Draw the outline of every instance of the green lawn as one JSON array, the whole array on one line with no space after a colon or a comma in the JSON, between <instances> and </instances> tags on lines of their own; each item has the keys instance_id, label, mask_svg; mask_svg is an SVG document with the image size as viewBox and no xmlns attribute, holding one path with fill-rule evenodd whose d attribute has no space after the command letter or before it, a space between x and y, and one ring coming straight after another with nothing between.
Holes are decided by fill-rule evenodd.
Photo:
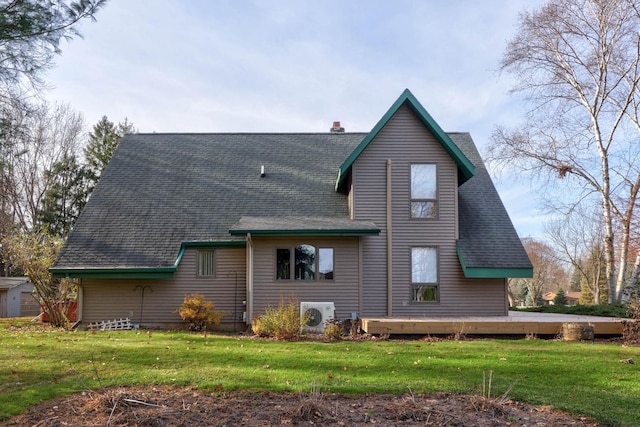
<instances>
[{"instance_id":1,"label":"green lawn","mask_svg":"<svg viewBox=\"0 0 640 427\"><path fill-rule=\"evenodd\" d=\"M508 390L510 398L539 405L552 405L560 409L593 417L604 425L623 426L639 425L640 414L640 365L620 362L631 358L640 363L640 348L610 344L568 343L541 340L411 341L345 341L333 343L305 342L276 342L230 336L153 331L150 336L145 331L97 332L66 332L34 328L18 329L10 327L11 321L3 321L0 327L0 420L24 411L31 405L45 399L103 386L149 384L197 385L201 388L230 391L239 389L289 391L319 389L324 392L367 393L375 392L412 393L443 391L482 394L483 375L493 374L492 396L498 396Z\"/></svg>"}]
</instances>

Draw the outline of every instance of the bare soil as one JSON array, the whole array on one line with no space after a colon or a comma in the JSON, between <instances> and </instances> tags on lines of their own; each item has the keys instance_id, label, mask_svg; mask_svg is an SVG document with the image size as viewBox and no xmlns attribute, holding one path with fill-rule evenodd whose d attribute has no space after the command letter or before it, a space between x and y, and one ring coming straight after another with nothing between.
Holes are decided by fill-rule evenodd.
<instances>
[{"instance_id":1,"label":"bare soil","mask_svg":"<svg viewBox=\"0 0 640 427\"><path fill-rule=\"evenodd\" d=\"M393 426L598 426L595 422L586 418L572 416L549 407L538 407L508 400L488 399L477 396L450 394L418 395L407 394L401 395L374 394L361 396L316 393L226 392L222 390L207 392L194 388L183 388L163 386L124 387L82 392L68 397L50 400L30 408L28 412L5 421L4 426L32 426L36 427L73 426L273 426L277 425L356 426L366 425Z\"/></svg>"}]
</instances>

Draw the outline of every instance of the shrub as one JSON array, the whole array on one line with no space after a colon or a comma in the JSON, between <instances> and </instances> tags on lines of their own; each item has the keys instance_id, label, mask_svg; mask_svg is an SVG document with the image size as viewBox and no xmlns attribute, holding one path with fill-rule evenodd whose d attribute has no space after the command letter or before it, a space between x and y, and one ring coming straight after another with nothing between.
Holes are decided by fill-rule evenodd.
<instances>
[{"instance_id":1,"label":"shrub","mask_svg":"<svg viewBox=\"0 0 640 427\"><path fill-rule=\"evenodd\" d=\"M327 322L324 331L324 337L330 341L337 341L341 340L344 335L344 329L342 325L339 321L335 320L331 320Z\"/></svg>"},{"instance_id":2,"label":"shrub","mask_svg":"<svg viewBox=\"0 0 640 427\"><path fill-rule=\"evenodd\" d=\"M216 311L213 302L205 300L204 296L200 294L192 294L185 296L184 300L178 311L180 316L188 325L188 329L191 331L202 331L206 329L207 325L216 325L220 323L225 314L224 312Z\"/></svg>"},{"instance_id":3,"label":"shrub","mask_svg":"<svg viewBox=\"0 0 640 427\"><path fill-rule=\"evenodd\" d=\"M527 307L523 308L517 307L511 307L510 311L538 312L547 313L575 314L576 315L589 315L607 317L618 317L623 318L628 317L627 310L627 306L622 304L601 304L599 305L574 305L570 306L556 305L533 307Z\"/></svg>"},{"instance_id":4,"label":"shrub","mask_svg":"<svg viewBox=\"0 0 640 427\"><path fill-rule=\"evenodd\" d=\"M272 337L278 340L294 340L300 337L301 333L301 327L310 320L304 315L301 316L299 309L299 303L293 298L289 298L288 303L282 298L277 308L267 307L264 314L253 319L251 323L253 332L257 335L263 337Z\"/></svg>"}]
</instances>

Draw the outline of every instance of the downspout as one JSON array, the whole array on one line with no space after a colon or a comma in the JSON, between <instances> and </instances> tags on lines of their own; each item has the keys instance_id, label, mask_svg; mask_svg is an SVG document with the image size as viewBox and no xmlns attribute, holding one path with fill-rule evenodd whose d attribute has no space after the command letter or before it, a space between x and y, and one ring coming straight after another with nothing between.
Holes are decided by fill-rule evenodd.
<instances>
[{"instance_id":1,"label":"downspout","mask_svg":"<svg viewBox=\"0 0 640 427\"><path fill-rule=\"evenodd\" d=\"M247 280L247 285L246 318L246 324L250 324L253 317L253 245L251 235L250 233L247 233L247 247L246 262L247 264L246 269L247 275L246 282Z\"/></svg>"},{"instance_id":2,"label":"downspout","mask_svg":"<svg viewBox=\"0 0 640 427\"><path fill-rule=\"evenodd\" d=\"M77 318L76 319L76 323L79 324L82 322L83 318L83 292L82 279L79 279L77 294L77 301L76 314Z\"/></svg>"},{"instance_id":3,"label":"downspout","mask_svg":"<svg viewBox=\"0 0 640 427\"><path fill-rule=\"evenodd\" d=\"M386 221L387 253L387 316L393 316L392 308L393 270L393 250L392 246L393 242L392 223L392 164L391 159L387 159L386 164Z\"/></svg>"},{"instance_id":4,"label":"downspout","mask_svg":"<svg viewBox=\"0 0 640 427\"><path fill-rule=\"evenodd\" d=\"M362 241L363 237L361 235L358 239L358 312L361 317L363 313L363 258Z\"/></svg>"},{"instance_id":5,"label":"downspout","mask_svg":"<svg viewBox=\"0 0 640 427\"><path fill-rule=\"evenodd\" d=\"M83 298L83 294L82 279L80 278L77 285L76 306L76 321L71 325L71 329L75 329L80 324L82 320L83 304L82 305ZM66 273L65 279L72 280L69 273Z\"/></svg>"}]
</instances>

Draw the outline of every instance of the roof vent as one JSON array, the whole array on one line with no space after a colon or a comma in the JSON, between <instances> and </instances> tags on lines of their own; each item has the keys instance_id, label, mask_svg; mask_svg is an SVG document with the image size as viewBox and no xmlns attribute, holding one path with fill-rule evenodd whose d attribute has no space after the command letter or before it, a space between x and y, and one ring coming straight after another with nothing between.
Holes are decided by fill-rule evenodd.
<instances>
[{"instance_id":1,"label":"roof vent","mask_svg":"<svg viewBox=\"0 0 640 427\"><path fill-rule=\"evenodd\" d=\"M263 165L262 164L261 169L260 175L263 179L266 175L265 170L265 166Z\"/></svg>"},{"instance_id":2,"label":"roof vent","mask_svg":"<svg viewBox=\"0 0 640 427\"><path fill-rule=\"evenodd\" d=\"M330 133L345 133L345 131L344 127L341 127L340 122L340 121L334 121L333 124L332 128L330 129Z\"/></svg>"}]
</instances>

